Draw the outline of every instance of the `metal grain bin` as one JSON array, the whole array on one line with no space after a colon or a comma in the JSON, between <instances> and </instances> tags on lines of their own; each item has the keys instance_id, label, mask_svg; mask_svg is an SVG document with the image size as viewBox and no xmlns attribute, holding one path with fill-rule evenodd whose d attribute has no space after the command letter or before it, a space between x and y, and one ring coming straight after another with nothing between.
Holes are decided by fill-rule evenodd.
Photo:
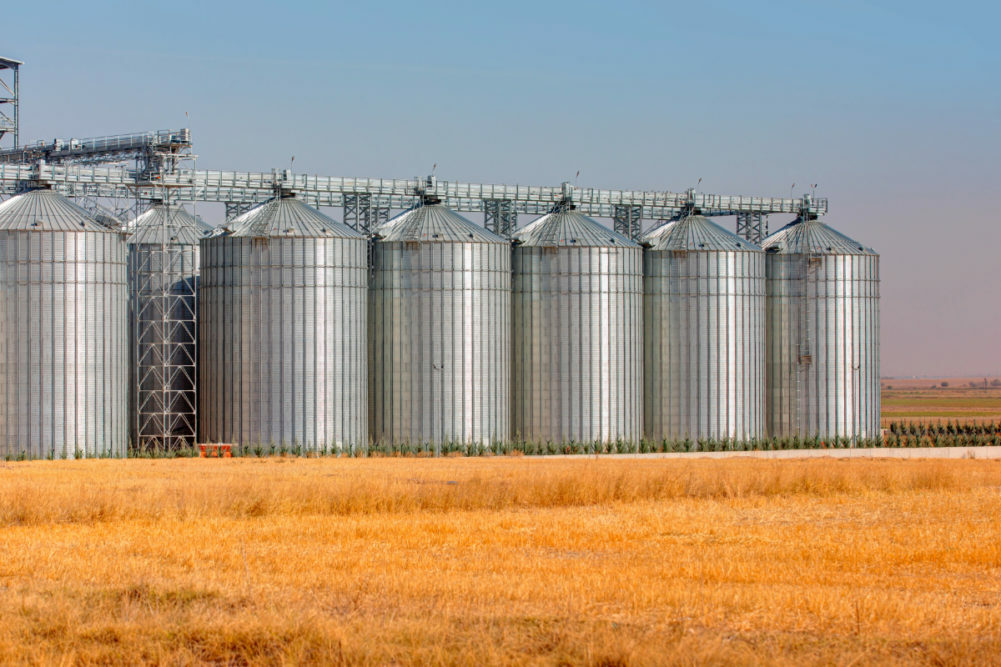
<instances>
[{"instance_id":1,"label":"metal grain bin","mask_svg":"<svg viewBox=\"0 0 1001 667\"><path fill-rule=\"evenodd\" d=\"M438 204L427 204L408 211L377 228L374 246L374 262L370 296L370 409L373 440L380 443L440 444L445 443L489 443L508 439L510 432L510 358L511 254L509 242Z\"/></svg>"},{"instance_id":2,"label":"metal grain bin","mask_svg":"<svg viewBox=\"0 0 1001 667\"><path fill-rule=\"evenodd\" d=\"M123 456L128 444L128 387L126 245L122 235L97 223L86 211L49 189L35 189L0 203L0 257L6 352L0 399L4 405L4 431L0 451L3 456L53 457L96 456Z\"/></svg>"},{"instance_id":3,"label":"metal grain bin","mask_svg":"<svg viewBox=\"0 0 1001 667\"><path fill-rule=\"evenodd\" d=\"M128 260L130 296L130 393L131 443L140 450L171 450L194 445L197 434L197 311L200 241L212 228L186 212L182 207L157 202L127 226L130 231Z\"/></svg>"},{"instance_id":4,"label":"metal grain bin","mask_svg":"<svg viewBox=\"0 0 1001 667\"><path fill-rule=\"evenodd\" d=\"M201 241L202 267L199 300L199 426L202 441L234 443L246 448L269 447L309 450L344 450L364 445L368 440L366 335L367 239L362 235L284 193L239 216Z\"/></svg>"},{"instance_id":5,"label":"metal grain bin","mask_svg":"<svg viewBox=\"0 0 1001 667\"><path fill-rule=\"evenodd\" d=\"M759 247L731 233L701 215L691 215L651 230L642 241L648 246L644 256L644 388L645 437L655 440L731 439L745 441L764 436L765 342L765 258Z\"/></svg>"},{"instance_id":6,"label":"metal grain bin","mask_svg":"<svg viewBox=\"0 0 1001 667\"><path fill-rule=\"evenodd\" d=\"M512 300L513 323L512 430L514 438L545 442L638 442L642 427L642 247L575 210L564 210L543 216L514 234Z\"/></svg>"},{"instance_id":7,"label":"metal grain bin","mask_svg":"<svg viewBox=\"0 0 1001 667\"><path fill-rule=\"evenodd\" d=\"M809 216L795 221L763 240L767 269L767 426L770 436L874 438L880 434L879 339L879 258L875 251L841 234Z\"/></svg>"}]
</instances>

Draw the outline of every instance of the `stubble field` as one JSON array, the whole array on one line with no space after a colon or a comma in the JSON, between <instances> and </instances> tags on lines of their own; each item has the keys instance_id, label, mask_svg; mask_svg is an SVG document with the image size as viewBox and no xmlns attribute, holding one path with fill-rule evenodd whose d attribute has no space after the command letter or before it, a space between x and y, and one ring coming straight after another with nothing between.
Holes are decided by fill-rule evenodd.
<instances>
[{"instance_id":1,"label":"stubble field","mask_svg":"<svg viewBox=\"0 0 1001 667\"><path fill-rule=\"evenodd\" d=\"M5 463L0 469L0 662L12 662L476 664L857 663L984 664L1001 652L1001 461L762 460L611 460L496 457L473 459L307 459L151 460Z\"/></svg>"}]
</instances>

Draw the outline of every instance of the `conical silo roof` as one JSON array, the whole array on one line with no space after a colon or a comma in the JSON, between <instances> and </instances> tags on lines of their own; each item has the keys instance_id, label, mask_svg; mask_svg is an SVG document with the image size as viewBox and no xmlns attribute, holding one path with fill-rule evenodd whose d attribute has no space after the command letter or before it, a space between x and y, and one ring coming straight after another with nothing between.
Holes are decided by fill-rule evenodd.
<instances>
[{"instance_id":1,"label":"conical silo roof","mask_svg":"<svg viewBox=\"0 0 1001 667\"><path fill-rule=\"evenodd\" d=\"M323 237L364 239L363 235L344 224L340 223L298 200L293 196L283 194L260 204L215 230L210 236L249 237L301 237L308 238Z\"/></svg>"},{"instance_id":2,"label":"conical silo roof","mask_svg":"<svg viewBox=\"0 0 1001 667\"><path fill-rule=\"evenodd\" d=\"M156 203L145 212L129 223L128 228L132 233L128 240L130 244L167 244L197 245L200 239L210 233L213 228L199 219L191 215L180 206L167 206L161 203Z\"/></svg>"},{"instance_id":3,"label":"conical silo roof","mask_svg":"<svg viewBox=\"0 0 1001 667\"><path fill-rule=\"evenodd\" d=\"M20 194L0 203L0 230L67 231L84 231L107 232L113 231L97 221L87 211L53 190L43 188L33 190Z\"/></svg>"},{"instance_id":4,"label":"conical silo roof","mask_svg":"<svg viewBox=\"0 0 1001 667\"><path fill-rule=\"evenodd\" d=\"M376 228L375 233L381 240L390 242L411 241L502 243L509 242L440 204L425 204L406 211Z\"/></svg>"},{"instance_id":5,"label":"conical silo roof","mask_svg":"<svg viewBox=\"0 0 1001 667\"><path fill-rule=\"evenodd\" d=\"M876 251L867 247L837 231L816 219L798 218L792 222L769 236L762 243L762 247L770 253L793 254L830 254L877 255Z\"/></svg>"},{"instance_id":6,"label":"conical silo roof","mask_svg":"<svg viewBox=\"0 0 1001 667\"><path fill-rule=\"evenodd\" d=\"M575 210L565 210L547 214L532 222L514 233L514 238L524 246L602 247L606 246L627 247L640 247L627 237L615 232L593 219Z\"/></svg>"},{"instance_id":7,"label":"conical silo roof","mask_svg":"<svg viewBox=\"0 0 1001 667\"><path fill-rule=\"evenodd\" d=\"M735 234L728 231L702 215L691 215L684 218L664 224L648 232L642 239L644 243L649 245L651 250L730 251L738 250L761 251L760 247Z\"/></svg>"}]
</instances>

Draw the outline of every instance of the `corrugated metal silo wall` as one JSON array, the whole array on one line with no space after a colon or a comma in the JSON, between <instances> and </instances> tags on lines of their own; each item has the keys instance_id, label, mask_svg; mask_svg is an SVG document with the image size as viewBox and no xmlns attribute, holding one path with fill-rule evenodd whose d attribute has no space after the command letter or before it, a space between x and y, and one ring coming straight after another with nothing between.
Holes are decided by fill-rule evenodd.
<instances>
[{"instance_id":1,"label":"corrugated metal silo wall","mask_svg":"<svg viewBox=\"0 0 1001 667\"><path fill-rule=\"evenodd\" d=\"M752 440L764 436L765 340L765 259L761 251L739 251L647 250L644 260L644 305L645 437L655 440L714 439Z\"/></svg>"},{"instance_id":2,"label":"corrugated metal silo wall","mask_svg":"<svg viewBox=\"0 0 1001 667\"><path fill-rule=\"evenodd\" d=\"M364 239L326 238L222 237L203 239L199 308L199 422L202 441L234 443L247 447L299 447L312 450L360 447L368 442L366 319L367 286L366 243Z\"/></svg>"},{"instance_id":3,"label":"corrugated metal silo wall","mask_svg":"<svg viewBox=\"0 0 1001 667\"><path fill-rule=\"evenodd\" d=\"M4 456L71 458L75 456L124 456L128 445L128 385L126 247L123 238L115 232L0 230L0 260L3 264L6 341L6 362L4 383L5 431L2 452Z\"/></svg>"},{"instance_id":4,"label":"corrugated metal silo wall","mask_svg":"<svg viewBox=\"0 0 1001 667\"><path fill-rule=\"evenodd\" d=\"M513 247L513 318L512 436L530 441L583 442L639 441L642 427L642 250L637 247Z\"/></svg>"},{"instance_id":5,"label":"corrugated metal silo wall","mask_svg":"<svg viewBox=\"0 0 1001 667\"><path fill-rule=\"evenodd\" d=\"M372 437L376 443L488 443L507 440L510 436L511 302L511 248L505 243L453 242L377 241L374 246L374 269L370 295L370 398Z\"/></svg>"},{"instance_id":6,"label":"corrugated metal silo wall","mask_svg":"<svg viewBox=\"0 0 1001 667\"><path fill-rule=\"evenodd\" d=\"M767 365L767 429L771 436L875 438L880 434L879 335L879 258L875 255L813 255L767 254L767 328L768 342Z\"/></svg>"},{"instance_id":7,"label":"corrugated metal silo wall","mask_svg":"<svg viewBox=\"0 0 1001 667\"><path fill-rule=\"evenodd\" d=\"M130 244L128 248L128 279L130 294L129 339L130 371L130 434L133 445L139 444L138 411L137 400L140 378L144 379L144 394L160 395L153 380L156 369L149 367L160 363L160 359L145 359L140 368L140 360L136 359L137 345L141 342L144 349L159 343L165 334L171 337L171 349L176 358L171 359L163 358L161 366L189 365L192 360L197 361L197 329L194 325L197 314L198 285L200 261L200 247L195 244ZM197 363L194 373L174 373L167 379L166 386L173 393L165 405L148 405L143 408L147 411L159 410L184 413L190 412L189 407L182 404L198 386L192 386L191 380L197 381ZM157 321L165 316L178 324L165 330ZM166 304L163 299L164 290L172 296ZM177 308L177 312L163 313L167 308Z\"/></svg>"}]
</instances>

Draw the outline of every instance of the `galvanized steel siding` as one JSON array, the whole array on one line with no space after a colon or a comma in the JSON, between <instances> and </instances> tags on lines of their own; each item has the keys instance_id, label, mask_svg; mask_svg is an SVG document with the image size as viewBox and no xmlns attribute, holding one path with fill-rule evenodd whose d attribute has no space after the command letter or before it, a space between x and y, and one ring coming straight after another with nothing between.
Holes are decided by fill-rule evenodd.
<instances>
[{"instance_id":1,"label":"galvanized steel siding","mask_svg":"<svg viewBox=\"0 0 1001 667\"><path fill-rule=\"evenodd\" d=\"M245 446L299 446L311 450L357 447L368 442L366 331L367 252L364 238L326 238L234 237L220 236L203 240L200 294L200 417L200 428L203 441L238 443Z\"/></svg>"},{"instance_id":2,"label":"galvanized steel siding","mask_svg":"<svg viewBox=\"0 0 1001 667\"><path fill-rule=\"evenodd\" d=\"M515 247L513 251L513 388L512 436L532 441L581 442L639 441L642 424L642 370L641 366L642 314L642 250L638 247Z\"/></svg>"},{"instance_id":3,"label":"galvanized steel siding","mask_svg":"<svg viewBox=\"0 0 1001 667\"><path fill-rule=\"evenodd\" d=\"M644 362L645 436L654 440L755 439L764 436L765 342L765 262L763 253L756 249L752 251L647 250L644 260Z\"/></svg>"},{"instance_id":4,"label":"galvanized steel siding","mask_svg":"<svg viewBox=\"0 0 1001 667\"><path fill-rule=\"evenodd\" d=\"M121 235L108 231L54 231L44 230L0 230L0 257L5 318L5 360L2 386L3 422L2 455L31 457L124 456L128 441L128 392L126 245Z\"/></svg>"},{"instance_id":5,"label":"galvanized steel siding","mask_svg":"<svg viewBox=\"0 0 1001 667\"><path fill-rule=\"evenodd\" d=\"M768 432L773 436L876 438L880 432L879 339L879 257L871 254L790 254L770 253L767 257L767 281L768 383L767 396Z\"/></svg>"},{"instance_id":6,"label":"galvanized steel siding","mask_svg":"<svg viewBox=\"0 0 1001 667\"><path fill-rule=\"evenodd\" d=\"M490 242L374 241L374 270L370 293L370 404L373 441L385 443L485 443L507 440L510 434L510 366L511 253L508 243Z\"/></svg>"}]
</instances>

